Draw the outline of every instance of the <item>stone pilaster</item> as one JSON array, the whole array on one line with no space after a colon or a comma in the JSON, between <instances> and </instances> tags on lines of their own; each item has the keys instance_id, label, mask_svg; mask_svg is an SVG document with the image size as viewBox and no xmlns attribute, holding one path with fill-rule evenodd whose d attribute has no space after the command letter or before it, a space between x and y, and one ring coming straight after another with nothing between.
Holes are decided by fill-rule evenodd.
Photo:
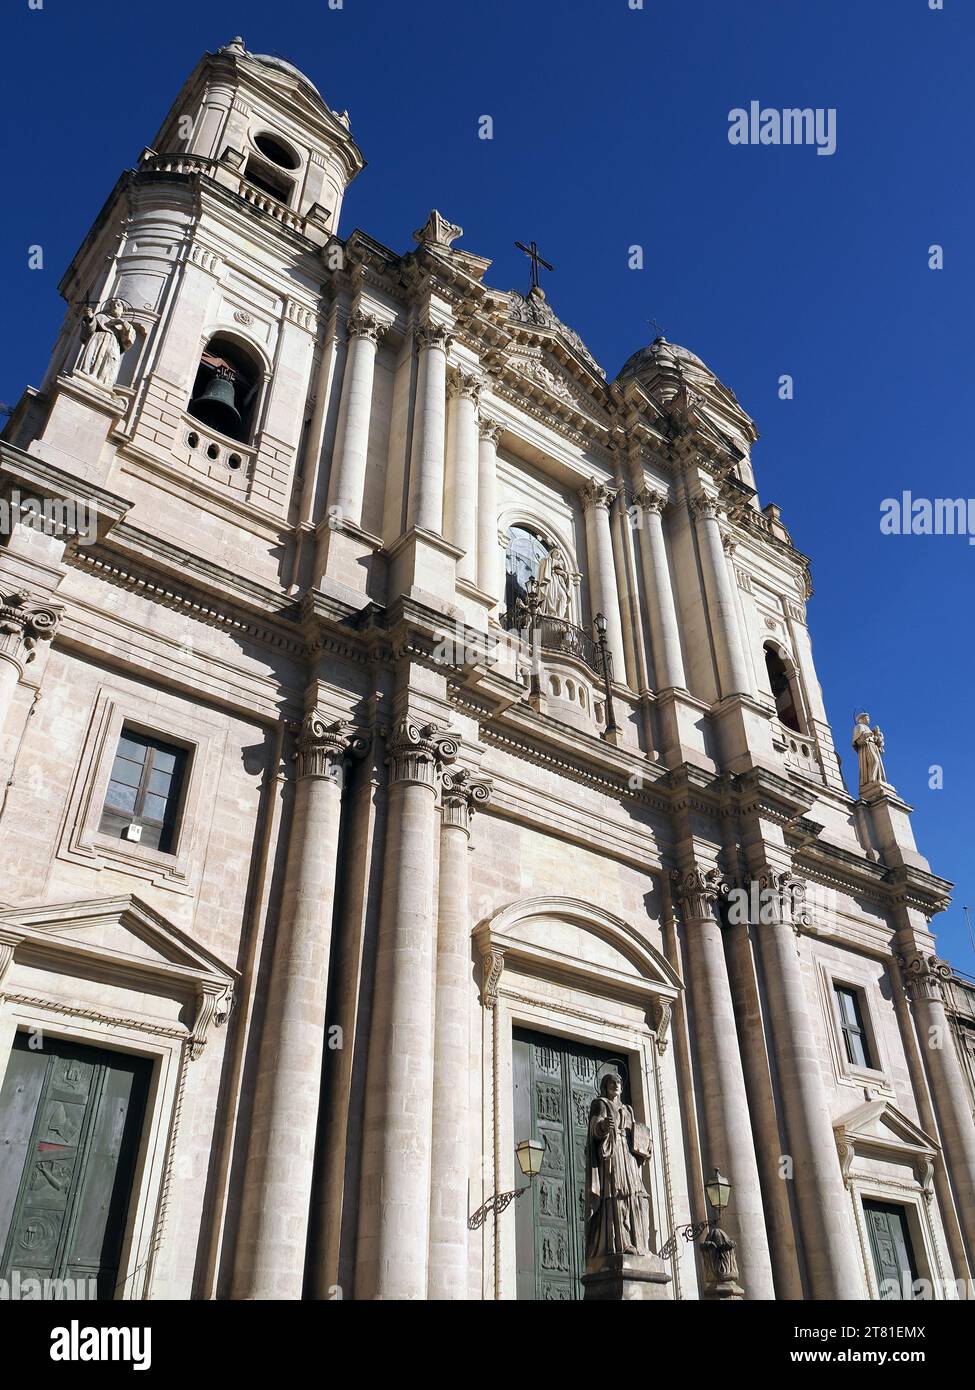
<instances>
[{"instance_id":1,"label":"stone pilaster","mask_svg":"<svg viewBox=\"0 0 975 1390\"><path fill-rule=\"evenodd\" d=\"M607 644L612 657L614 680L625 682L625 650L609 513L616 495L616 490L593 479L579 492L585 511L591 599L594 619L599 611L607 618Z\"/></svg>"},{"instance_id":2,"label":"stone pilaster","mask_svg":"<svg viewBox=\"0 0 975 1390\"><path fill-rule=\"evenodd\" d=\"M444 536L463 553L457 564L457 577L474 585L477 579L478 491L478 431L477 406L481 388L476 376L453 367L447 375L448 410L446 471L444 503Z\"/></svg>"},{"instance_id":3,"label":"stone pilaster","mask_svg":"<svg viewBox=\"0 0 975 1390\"><path fill-rule=\"evenodd\" d=\"M767 985L769 1018L792 1171L803 1248L812 1296L816 1300L863 1298L863 1289L855 1233L850 1222L849 1203L842 1179L813 1024L809 1011L798 951L797 929L806 922L805 884L787 868L755 863L752 872L759 882L762 920L754 929Z\"/></svg>"},{"instance_id":4,"label":"stone pilaster","mask_svg":"<svg viewBox=\"0 0 975 1390\"><path fill-rule=\"evenodd\" d=\"M736 1242L747 1299L775 1298L761 1190L730 985L716 903L727 887L719 871L694 865L672 874L674 893L682 909L688 953L688 979L691 997L706 1141L702 1158L705 1175L718 1166L733 1184L733 1206L724 1217Z\"/></svg>"},{"instance_id":5,"label":"stone pilaster","mask_svg":"<svg viewBox=\"0 0 975 1390\"><path fill-rule=\"evenodd\" d=\"M363 1147L362 1196L357 1257L356 1298L423 1300L427 1297L433 1096L435 942L434 877L436 862L436 796L441 769L457 758L457 740L433 724L419 725L407 716L397 723L388 743L389 790L382 905L377 952Z\"/></svg>"},{"instance_id":6,"label":"stone pilaster","mask_svg":"<svg viewBox=\"0 0 975 1390\"><path fill-rule=\"evenodd\" d=\"M749 692L749 682L739 633L734 596L731 586L718 518L720 508L717 499L701 491L692 498L690 505L695 518L711 627L714 638L721 697Z\"/></svg>"},{"instance_id":7,"label":"stone pilaster","mask_svg":"<svg viewBox=\"0 0 975 1390\"><path fill-rule=\"evenodd\" d=\"M38 642L45 640L50 641L55 634L62 612L61 606L33 598L27 590L18 590L3 597L0 603L0 722L4 717L14 691L26 668L35 659Z\"/></svg>"},{"instance_id":8,"label":"stone pilaster","mask_svg":"<svg viewBox=\"0 0 975 1390\"><path fill-rule=\"evenodd\" d=\"M948 1170L959 1219L968 1249L969 1262L975 1269L975 1126L971 1096L962 1071L945 1008L946 989L953 972L948 963L911 945L898 956L906 993L910 1001L934 1101Z\"/></svg>"},{"instance_id":9,"label":"stone pilaster","mask_svg":"<svg viewBox=\"0 0 975 1390\"><path fill-rule=\"evenodd\" d=\"M468 1265L467 1222L468 1218L471 988L471 929L469 867L470 822L475 808L484 808L490 797L490 784L462 770L443 775L436 974L430 1246L429 1299L454 1300L467 1298Z\"/></svg>"},{"instance_id":10,"label":"stone pilaster","mask_svg":"<svg viewBox=\"0 0 975 1390\"><path fill-rule=\"evenodd\" d=\"M679 633L679 628L664 535L662 515L666 505L666 496L645 486L635 495L634 502L641 509L640 546L648 608L652 658L657 689L684 688L686 683Z\"/></svg>"},{"instance_id":11,"label":"stone pilaster","mask_svg":"<svg viewBox=\"0 0 975 1390\"><path fill-rule=\"evenodd\" d=\"M482 416L479 422L478 471L478 495L477 586L480 591L493 597L499 603L503 597L500 576L500 550L498 538L498 523L499 511L497 473L497 451L504 426L496 421Z\"/></svg>"},{"instance_id":12,"label":"stone pilaster","mask_svg":"<svg viewBox=\"0 0 975 1390\"><path fill-rule=\"evenodd\" d=\"M432 323L418 326L415 331L418 348L418 370L409 492L409 525L436 534L442 534L445 454L446 398L446 360L451 340L448 329L444 325Z\"/></svg>"},{"instance_id":13,"label":"stone pilaster","mask_svg":"<svg viewBox=\"0 0 975 1390\"><path fill-rule=\"evenodd\" d=\"M325 1013L342 794L342 769L345 756L364 752L369 743L346 721L328 723L314 710L305 716L295 747L297 780L284 888L276 934L262 1033L236 1259L234 1297L258 1299L299 1299L302 1292L325 1037Z\"/></svg>"}]
</instances>

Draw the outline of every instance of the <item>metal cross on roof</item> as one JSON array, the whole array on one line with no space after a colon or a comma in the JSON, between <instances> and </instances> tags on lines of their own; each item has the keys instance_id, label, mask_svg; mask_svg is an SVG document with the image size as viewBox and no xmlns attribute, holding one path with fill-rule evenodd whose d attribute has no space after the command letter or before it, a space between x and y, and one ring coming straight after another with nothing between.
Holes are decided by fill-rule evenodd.
<instances>
[{"instance_id":1,"label":"metal cross on roof","mask_svg":"<svg viewBox=\"0 0 975 1390\"><path fill-rule=\"evenodd\" d=\"M533 239L527 246L517 240L514 245L528 256L531 262L531 272L530 289L540 288L539 279L539 265L550 271L554 271L554 266L541 257L536 243Z\"/></svg>"},{"instance_id":2,"label":"metal cross on roof","mask_svg":"<svg viewBox=\"0 0 975 1390\"><path fill-rule=\"evenodd\" d=\"M655 318L650 318L648 321L649 326L654 329L657 337L663 339L666 337L663 327L659 324Z\"/></svg>"}]
</instances>

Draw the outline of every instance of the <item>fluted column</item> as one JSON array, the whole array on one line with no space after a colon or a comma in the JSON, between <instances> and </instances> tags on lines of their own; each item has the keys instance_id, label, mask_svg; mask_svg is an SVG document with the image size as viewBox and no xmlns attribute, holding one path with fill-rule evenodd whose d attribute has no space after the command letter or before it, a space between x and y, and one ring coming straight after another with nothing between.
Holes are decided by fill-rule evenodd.
<instances>
[{"instance_id":1,"label":"fluted column","mask_svg":"<svg viewBox=\"0 0 975 1390\"><path fill-rule=\"evenodd\" d=\"M593 479L580 492L585 511L588 562L593 613L602 612L607 620L607 644L612 657L614 680L625 682L625 653L609 511L615 497L615 490Z\"/></svg>"},{"instance_id":2,"label":"fluted column","mask_svg":"<svg viewBox=\"0 0 975 1390\"><path fill-rule=\"evenodd\" d=\"M431 723L421 727L406 717L395 726L388 745L389 790L382 905L377 953L364 1134L360 1224L357 1254L356 1297L362 1298L420 1300L427 1298L433 1092L434 947L436 932L433 886L436 857L436 797L440 768L456 757L458 743Z\"/></svg>"},{"instance_id":3,"label":"fluted column","mask_svg":"<svg viewBox=\"0 0 975 1390\"><path fill-rule=\"evenodd\" d=\"M457 577L474 584L477 576L477 546L479 485L478 474L479 452L477 410L480 386L475 376L454 367L447 375L448 411L447 442L447 460L444 501L444 537L464 552L457 564Z\"/></svg>"},{"instance_id":4,"label":"fluted column","mask_svg":"<svg viewBox=\"0 0 975 1390\"><path fill-rule=\"evenodd\" d=\"M446 388L446 358L451 339L446 326L426 323L415 329L418 346L418 368L409 493L409 524L436 534L442 533L445 454Z\"/></svg>"},{"instance_id":5,"label":"fluted column","mask_svg":"<svg viewBox=\"0 0 975 1390\"><path fill-rule=\"evenodd\" d=\"M685 872L673 871L674 892L682 907L688 951L688 973L707 1143L702 1155L705 1178L718 1166L733 1185L733 1204L721 1221L738 1242L738 1257L746 1299L774 1299L774 1290L763 1203L722 934L714 906L724 886L718 870L702 870L696 866Z\"/></svg>"},{"instance_id":6,"label":"fluted column","mask_svg":"<svg viewBox=\"0 0 975 1390\"><path fill-rule=\"evenodd\" d=\"M297 781L285 880L278 922L262 1033L236 1259L234 1297L261 1299L299 1299L302 1289L325 1035L327 982L341 808L341 765L348 752L363 753L369 742L343 721L327 724L314 711L304 718L296 748Z\"/></svg>"},{"instance_id":7,"label":"fluted column","mask_svg":"<svg viewBox=\"0 0 975 1390\"><path fill-rule=\"evenodd\" d=\"M702 491L691 499L691 507L695 517L705 582L711 629L714 635L721 697L748 692L749 684L738 628L734 597L731 587L718 519L719 502Z\"/></svg>"},{"instance_id":8,"label":"fluted column","mask_svg":"<svg viewBox=\"0 0 975 1390\"><path fill-rule=\"evenodd\" d=\"M335 460L329 484L328 502L331 517L361 526L366 474L376 352L385 327L376 317L357 309L350 314L347 325L349 343L342 386L334 454Z\"/></svg>"},{"instance_id":9,"label":"fluted column","mask_svg":"<svg viewBox=\"0 0 975 1390\"><path fill-rule=\"evenodd\" d=\"M767 984L770 1027L790 1156L793 1161L793 1182L803 1249L813 1299L857 1300L864 1296L855 1233L850 1221L849 1198L845 1191L822 1073L816 1034L810 1015L797 945L796 926L804 920L805 885L788 871L766 867L757 876L761 892L762 920L755 931Z\"/></svg>"},{"instance_id":10,"label":"fluted column","mask_svg":"<svg viewBox=\"0 0 975 1390\"><path fill-rule=\"evenodd\" d=\"M471 929L469 871L470 824L475 807L483 807L490 798L490 785L463 770L443 776L436 979L430 1244L429 1298L439 1300L465 1299L468 1295L468 1216L471 988Z\"/></svg>"},{"instance_id":11,"label":"fluted column","mask_svg":"<svg viewBox=\"0 0 975 1390\"><path fill-rule=\"evenodd\" d=\"M499 550L498 533L499 511L497 473L497 449L504 427L497 421L483 417L479 421L477 544L477 588L500 602L503 596L499 576Z\"/></svg>"},{"instance_id":12,"label":"fluted column","mask_svg":"<svg viewBox=\"0 0 975 1390\"><path fill-rule=\"evenodd\" d=\"M4 596L0 605L0 725L4 719L14 692L26 668L35 658L38 641L51 640L57 628L62 612L61 606L33 599L27 590L18 590Z\"/></svg>"},{"instance_id":13,"label":"fluted column","mask_svg":"<svg viewBox=\"0 0 975 1390\"><path fill-rule=\"evenodd\" d=\"M658 689L687 687L680 642L679 627L661 516L668 502L664 494L644 486L633 501L641 508L640 546L648 608L653 666Z\"/></svg>"},{"instance_id":14,"label":"fluted column","mask_svg":"<svg viewBox=\"0 0 975 1390\"><path fill-rule=\"evenodd\" d=\"M933 956L911 948L898 957L907 994L910 999L936 1109L946 1163L971 1264L975 1267L975 1123L973 1119L971 1095L961 1068L945 1007L945 991L952 975L950 964Z\"/></svg>"}]
</instances>

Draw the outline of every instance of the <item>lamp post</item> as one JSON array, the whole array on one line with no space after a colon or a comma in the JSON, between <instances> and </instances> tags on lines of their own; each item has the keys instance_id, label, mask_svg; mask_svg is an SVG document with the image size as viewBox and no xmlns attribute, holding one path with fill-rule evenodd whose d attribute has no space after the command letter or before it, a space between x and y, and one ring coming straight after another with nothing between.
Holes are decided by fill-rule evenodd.
<instances>
[{"instance_id":1,"label":"lamp post","mask_svg":"<svg viewBox=\"0 0 975 1390\"><path fill-rule=\"evenodd\" d=\"M721 1213L730 1205L732 1188L730 1182L716 1168L704 1188L714 1214L710 1219L677 1228L658 1253L664 1259L672 1258L676 1251L679 1238L693 1244L703 1235L700 1245L706 1280L706 1295L712 1299L740 1301L743 1297L736 1257L736 1244L727 1233L720 1228Z\"/></svg>"},{"instance_id":2,"label":"lamp post","mask_svg":"<svg viewBox=\"0 0 975 1390\"><path fill-rule=\"evenodd\" d=\"M521 1172L529 1179L525 1186L493 1195L468 1218L468 1229L472 1231L480 1228L489 1214L493 1212L496 1216L505 1210L511 1202L530 1190L533 1180L540 1172L546 1146L541 1140L532 1139L520 1141L515 1150Z\"/></svg>"},{"instance_id":3,"label":"lamp post","mask_svg":"<svg viewBox=\"0 0 975 1390\"><path fill-rule=\"evenodd\" d=\"M606 723L601 736L614 744L619 741L620 729L616 721L611 682L611 656L607 643L608 622L604 613L597 613L594 620L596 639L601 661L604 685L606 708Z\"/></svg>"}]
</instances>

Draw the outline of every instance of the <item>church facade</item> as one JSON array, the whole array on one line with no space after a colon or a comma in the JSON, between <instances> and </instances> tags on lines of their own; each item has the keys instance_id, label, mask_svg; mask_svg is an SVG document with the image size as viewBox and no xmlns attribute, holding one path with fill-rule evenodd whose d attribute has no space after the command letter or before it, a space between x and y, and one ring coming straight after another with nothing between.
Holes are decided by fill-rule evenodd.
<instances>
[{"instance_id":1,"label":"church facade","mask_svg":"<svg viewBox=\"0 0 975 1390\"><path fill-rule=\"evenodd\" d=\"M659 337L610 377L540 291L498 291L459 227L432 211L405 253L339 227L344 192L364 165L349 126L299 70L236 41L201 59L137 167L122 174L63 278L68 311L42 384L26 390L0 440L3 523L0 647L1 842L10 871L0 907L0 1278L83 1279L105 1299L578 1299L592 1253L592 1116L624 1113L643 1187L636 1221L659 1298L805 1299L952 1298L975 1270L975 1142L971 992L938 955L930 924L951 889L918 851L877 724L859 719L845 781L815 670L807 623L811 568L752 474L755 423L698 356ZM726 1264L703 1248L715 1169L731 1188L717 1206Z\"/></svg>"}]
</instances>

